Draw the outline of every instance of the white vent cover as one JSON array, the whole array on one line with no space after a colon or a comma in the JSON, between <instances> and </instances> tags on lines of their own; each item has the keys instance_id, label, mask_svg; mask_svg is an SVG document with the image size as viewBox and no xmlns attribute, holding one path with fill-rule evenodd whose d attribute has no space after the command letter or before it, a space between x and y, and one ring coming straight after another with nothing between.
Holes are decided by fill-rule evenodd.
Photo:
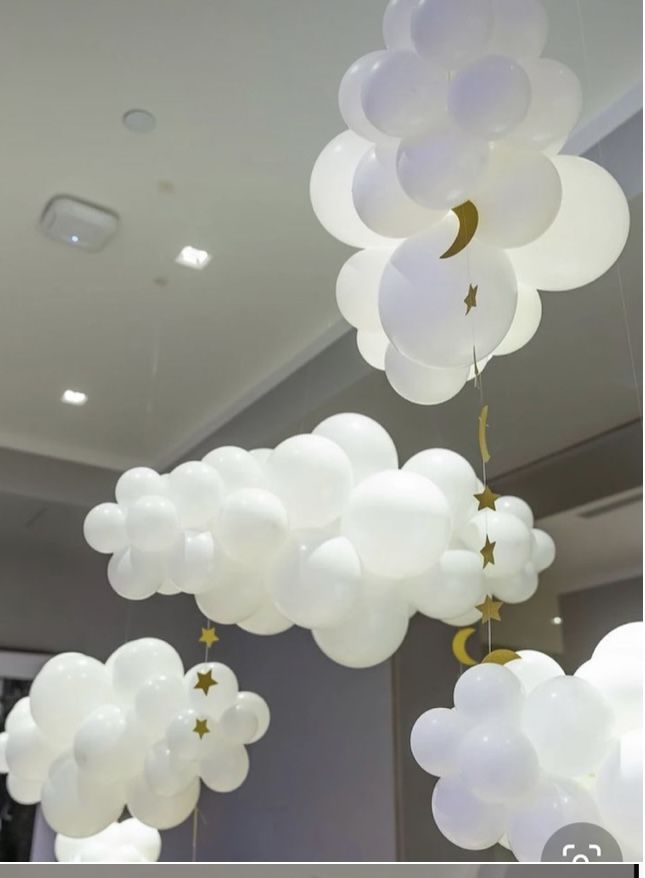
<instances>
[{"instance_id":1,"label":"white vent cover","mask_svg":"<svg viewBox=\"0 0 645 878\"><path fill-rule=\"evenodd\" d=\"M100 251L117 231L118 218L113 212L68 196L57 196L48 203L41 217L40 225L45 235L53 240L62 242L89 251Z\"/></svg>"}]
</instances>

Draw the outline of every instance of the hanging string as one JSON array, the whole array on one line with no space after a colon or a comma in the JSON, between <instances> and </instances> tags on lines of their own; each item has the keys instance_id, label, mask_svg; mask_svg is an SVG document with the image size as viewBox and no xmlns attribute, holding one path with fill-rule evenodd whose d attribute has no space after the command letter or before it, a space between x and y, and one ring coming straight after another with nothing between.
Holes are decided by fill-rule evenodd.
<instances>
[{"instance_id":1,"label":"hanging string","mask_svg":"<svg viewBox=\"0 0 645 878\"><path fill-rule=\"evenodd\" d=\"M193 813L192 836L192 862L197 862L197 846L198 832L199 810L198 806L195 806Z\"/></svg>"}]
</instances>

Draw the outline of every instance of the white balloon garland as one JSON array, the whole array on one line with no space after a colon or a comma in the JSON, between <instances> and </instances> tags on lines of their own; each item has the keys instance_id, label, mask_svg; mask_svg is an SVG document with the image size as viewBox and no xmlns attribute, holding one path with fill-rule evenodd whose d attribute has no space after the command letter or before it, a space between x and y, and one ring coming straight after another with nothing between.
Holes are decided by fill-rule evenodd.
<instances>
[{"instance_id":1,"label":"white balloon garland","mask_svg":"<svg viewBox=\"0 0 645 878\"><path fill-rule=\"evenodd\" d=\"M8 773L7 788L13 799L26 805L40 802L45 820L58 833L74 839L96 836L118 820L125 806L133 817L150 827L163 830L182 823L196 807L200 792L200 781L216 792L230 792L242 784L250 768L246 746L260 739L268 729L270 714L264 699L252 692L239 692L235 673L222 663L204 661L185 671L179 654L166 642L153 638L144 638L123 644L104 663L80 653L63 653L49 660L34 679L29 696L18 701L7 717L4 731L0 736L0 772ZM130 834L132 824L118 832Z\"/></svg>"},{"instance_id":2,"label":"white balloon garland","mask_svg":"<svg viewBox=\"0 0 645 878\"><path fill-rule=\"evenodd\" d=\"M503 842L521 862L539 861L546 842L561 827L581 821L601 825L617 839L626 862L642 861L642 622L621 626L599 641L591 659L569 677L551 657L528 649L506 665L482 664L463 672L454 689L454 709L433 708L417 718L410 739L413 756L424 771L439 777L432 797L432 812L438 828L455 846L478 851Z\"/></svg>"},{"instance_id":3,"label":"white balloon garland","mask_svg":"<svg viewBox=\"0 0 645 878\"><path fill-rule=\"evenodd\" d=\"M148 863L158 862L161 851L161 836L157 830L142 823L135 818L130 818L113 824L95 835L80 839L72 838L59 834L55 838L55 855L58 862L71 863Z\"/></svg>"},{"instance_id":4,"label":"white balloon garland","mask_svg":"<svg viewBox=\"0 0 645 878\"><path fill-rule=\"evenodd\" d=\"M542 56L549 24L540 0L390 0L384 15L383 30L386 48L366 54L349 68L339 87L339 108L348 128L324 148L311 171L310 192L313 210L330 235L361 250L349 258L339 273L336 292L340 313L357 331L358 351L372 367L384 370L390 384L399 395L418 404L438 404L455 396L468 380L475 346L480 372L492 356L508 355L528 343L539 327L542 310L538 290L567 290L588 284L610 268L623 250L629 228L629 208L621 188L607 171L585 158L557 155L581 115L582 95L578 76L562 63ZM465 316L464 299L471 284L477 287L477 304ZM465 214L451 212L470 202ZM459 232L460 243L446 259Z\"/></svg>"},{"instance_id":5,"label":"white balloon garland","mask_svg":"<svg viewBox=\"0 0 645 878\"><path fill-rule=\"evenodd\" d=\"M394 441L378 423L360 414L339 414L326 419L310 433L291 437L272 450L215 449L202 460L184 463L165 476L146 468L129 470L116 483L116 503L102 503L87 515L84 530L87 541L97 552L114 553L108 565L108 580L120 596L134 600L182 591L193 594L202 613L217 623L235 624L254 634L278 634L295 624L311 630L319 647L333 660L351 667L369 667L391 657L405 637L410 616L417 612L455 624L481 617L475 606L490 592L507 602L524 602L537 590L538 574L552 563L556 551L549 536L535 528L530 507L518 498L499 498L495 510L480 511L474 496L482 487L468 461L448 449L429 449L413 456L400 470ZM486 534L496 543L495 564L482 569L481 551Z\"/></svg>"}]
</instances>

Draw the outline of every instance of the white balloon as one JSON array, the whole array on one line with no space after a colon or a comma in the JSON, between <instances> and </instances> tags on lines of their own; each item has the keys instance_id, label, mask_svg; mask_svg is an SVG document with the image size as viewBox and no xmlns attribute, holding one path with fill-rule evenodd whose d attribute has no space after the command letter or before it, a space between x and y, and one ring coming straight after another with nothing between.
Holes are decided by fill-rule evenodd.
<instances>
[{"instance_id":1,"label":"white balloon","mask_svg":"<svg viewBox=\"0 0 645 878\"><path fill-rule=\"evenodd\" d=\"M445 623L457 627L461 627L470 625L481 620L481 612L474 608L472 610L457 617L441 619Z\"/></svg>"},{"instance_id":2,"label":"white balloon","mask_svg":"<svg viewBox=\"0 0 645 878\"><path fill-rule=\"evenodd\" d=\"M537 590L539 582L537 572L533 564L529 562L517 572L489 580L488 587L493 590L496 597L506 603L512 604L525 602L531 598Z\"/></svg>"},{"instance_id":3,"label":"white balloon","mask_svg":"<svg viewBox=\"0 0 645 878\"><path fill-rule=\"evenodd\" d=\"M522 499L518 497L508 495L504 495L497 498L495 505L496 511L513 515L521 521L529 530L533 530L534 520L533 513L529 505Z\"/></svg>"},{"instance_id":4,"label":"white balloon","mask_svg":"<svg viewBox=\"0 0 645 878\"><path fill-rule=\"evenodd\" d=\"M8 732L4 731L5 732L0 733L0 773L6 774L9 770L6 760L6 748L8 740Z\"/></svg>"},{"instance_id":5,"label":"white balloon","mask_svg":"<svg viewBox=\"0 0 645 878\"><path fill-rule=\"evenodd\" d=\"M453 844L468 850L482 850L495 844L504 833L506 821L506 810L503 806L484 802L472 794L460 779L453 777L441 777L435 786L432 798L432 813L438 828Z\"/></svg>"},{"instance_id":6,"label":"white balloon","mask_svg":"<svg viewBox=\"0 0 645 878\"><path fill-rule=\"evenodd\" d=\"M493 719L509 722L516 721L519 716L522 700L522 692L520 684L516 677L502 666L494 663L484 663L468 669L459 678L454 689L454 704L459 713L471 721L481 722Z\"/></svg>"},{"instance_id":7,"label":"white balloon","mask_svg":"<svg viewBox=\"0 0 645 878\"><path fill-rule=\"evenodd\" d=\"M587 792L575 782L562 779L553 780L545 779L535 792L523 802L517 804L509 814L507 830L508 840L512 851L520 862L540 862L543 850L548 840L559 828L579 822L598 823L598 816L593 801Z\"/></svg>"},{"instance_id":8,"label":"white balloon","mask_svg":"<svg viewBox=\"0 0 645 878\"><path fill-rule=\"evenodd\" d=\"M457 757L461 780L476 797L487 803L509 805L526 797L535 787L540 777L540 767L535 749L524 734L506 721L493 721L474 726L462 739Z\"/></svg>"},{"instance_id":9,"label":"white balloon","mask_svg":"<svg viewBox=\"0 0 645 878\"><path fill-rule=\"evenodd\" d=\"M141 498L133 502L128 508L126 524L128 538L131 545L143 551L159 551L169 548L178 538L180 534L180 524L177 510L173 502L164 496L150 495Z\"/></svg>"},{"instance_id":10,"label":"white balloon","mask_svg":"<svg viewBox=\"0 0 645 878\"><path fill-rule=\"evenodd\" d=\"M200 611L209 619L222 624L232 624L239 623L251 616L261 605L264 595L264 582L265 574L252 567L247 566L227 558L226 562L220 570L212 589L195 594L195 598Z\"/></svg>"},{"instance_id":11,"label":"white balloon","mask_svg":"<svg viewBox=\"0 0 645 878\"><path fill-rule=\"evenodd\" d=\"M267 461L271 454L272 450L271 448L257 448L252 450L248 453L262 465Z\"/></svg>"},{"instance_id":12,"label":"white balloon","mask_svg":"<svg viewBox=\"0 0 645 878\"><path fill-rule=\"evenodd\" d=\"M188 818L196 807L200 791L200 783L198 777L181 792L173 796L158 796L149 787L142 774L128 784L127 797L127 807L131 814L144 823L160 830L168 829L178 825Z\"/></svg>"},{"instance_id":13,"label":"white balloon","mask_svg":"<svg viewBox=\"0 0 645 878\"><path fill-rule=\"evenodd\" d=\"M128 506L145 496L154 495L164 496L166 492L166 484L162 476L153 469L146 467L136 467L124 472L117 482L115 492L117 502L123 506Z\"/></svg>"},{"instance_id":14,"label":"white balloon","mask_svg":"<svg viewBox=\"0 0 645 878\"><path fill-rule=\"evenodd\" d=\"M165 738L165 742L173 759L187 762L192 766L198 760L207 753L212 744L214 736L217 732L212 721L208 723L208 716L202 708L198 707L194 709L192 707L177 714L168 725ZM204 735L198 735L195 730L197 721L207 719L208 730Z\"/></svg>"},{"instance_id":15,"label":"white balloon","mask_svg":"<svg viewBox=\"0 0 645 878\"><path fill-rule=\"evenodd\" d=\"M574 676L590 683L605 699L613 712L614 720L614 734L621 734L641 727L643 711L643 671L641 662L625 655L594 657L579 668Z\"/></svg>"},{"instance_id":16,"label":"white balloon","mask_svg":"<svg viewBox=\"0 0 645 878\"><path fill-rule=\"evenodd\" d=\"M267 471L273 488L286 506L291 526L298 528L319 527L330 523L339 517L347 500L353 481L351 465L347 456L338 445L320 435L302 434L284 440L276 447L267 464Z\"/></svg>"},{"instance_id":17,"label":"white balloon","mask_svg":"<svg viewBox=\"0 0 645 878\"><path fill-rule=\"evenodd\" d=\"M6 788L9 795L14 801L20 804L29 805L37 804L41 799L43 783L41 780L30 780L11 772L6 779Z\"/></svg>"},{"instance_id":18,"label":"white balloon","mask_svg":"<svg viewBox=\"0 0 645 878\"><path fill-rule=\"evenodd\" d=\"M383 34L385 45L390 49L405 49L412 48L411 30L411 16L419 0L389 0L383 19Z\"/></svg>"},{"instance_id":19,"label":"white balloon","mask_svg":"<svg viewBox=\"0 0 645 878\"><path fill-rule=\"evenodd\" d=\"M207 592L213 587L226 563L220 546L209 532L185 531L175 546L169 558L168 571L171 580L181 591L193 594Z\"/></svg>"},{"instance_id":20,"label":"white balloon","mask_svg":"<svg viewBox=\"0 0 645 878\"><path fill-rule=\"evenodd\" d=\"M424 712L416 721L411 731L410 744L413 757L423 770L439 777L454 774L458 768L457 754L461 742L468 729L468 724L455 709L435 708Z\"/></svg>"},{"instance_id":21,"label":"white balloon","mask_svg":"<svg viewBox=\"0 0 645 878\"><path fill-rule=\"evenodd\" d=\"M449 506L442 492L426 478L405 471L386 471L370 477L354 488L348 500L342 520L341 530L354 546L366 568L379 576L397 578L417 575L429 569L447 548L450 537L451 525Z\"/></svg>"},{"instance_id":22,"label":"white balloon","mask_svg":"<svg viewBox=\"0 0 645 878\"><path fill-rule=\"evenodd\" d=\"M255 714L257 722L257 729L252 739L247 743L253 743L263 737L269 727L270 719L270 713L268 705L257 693L242 691L237 694L235 702L236 706L241 707L246 710L250 710Z\"/></svg>"},{"instance_id":23,"label":"white balloon","mask_svg":"<svg viewBox=\"0 0 645 878\"><path fill-rule=\"evenodd\" d=\"M112 700L112 692L109 675L103 664L95 659L78 653L69 652L57 655L46 663L33 681L30 692L30 707L33 718L48 739L54 744L63 746L69 743L79 723L97 707Z\"/></svg>"},{"instance_id":24,"label":"white balloon","mask_svg":"<svg viewBox=\"0 0 645 878\"><path fill-rule=\"evenodd\" d=\"M347 667L360 668L370 667L388 659L400 646L407 631L409 619L408 606L394 595L385 594L374 596L369 600L360 600L351 614L338 627L314 629L313 633L314 639L321 650L331 659Z\"/></svg>"},{"instance_id":25,"label":"white balloon","mask_svg":"<svg viewBox=\"0 0 645 878\"><path fill-rule=\"evenodd\" d=\"M293 623L277 609L269 597L265 596L262 602L253 614L238 623L241 629L253 634L262 635L270 635L282 633L292 627Z\"/></svg>"},{"instance_id":26,"label":"white balloon","mask_svg":"<svg viewBox=\"0 0 645 878\"><path fill-rule=\"evenodd\" d=\"M216 469L206 463L198 461L189 461L176 467L169 475L168 492L177 509L182 526L186 528L200 529L208 527L218 512L224 489L223 483Z\"/></svg>"},{"instance_id":27,"label":"white balloon","mask_svg":"<svg viewBox=\"0 0 645 878\"><path fill-rule=\"evenodd\" d=\"M361 160L356 170L352 186L352 196L356 210L363 222L372 230L383 235L400 238L409 236L432 226L441 220L445 214L445 210L429 210L413 200L404 190L399 180L397 166L398 143L391 145L378 145L370 149Z\"/></svg>"},{"instance_id":28,"label":"white balloon","mask_svg":"<svg viewBox=\"0 0 645 878\"><path fill-rule=\"evenodd\" d=\"M507 252L519 277L525 282L543 290L568 290L587 285L601 276L615 263L623 249L629 232L630 215L626 198L619 184L604 168L585 158L559 155L552 158L562 183L562 203L556 219L540 237L528 245Z\"/></svg>"},{"instance_id":29,"label":"white balloon","mask_svg":"<svg viewBox=\"0 0 645 878\"><path fill-rule=\"evenodd\" d=\"M161 574L155 576L156 570L146 570L144 564L135 565L134 560L134 549L126 548L112 556L108 563L107 572L108 581L115 592L120 596L129 600L144 600L156 593L161 583ZM140 553L140 561L149 553Z\"/></svg>"},{"instance_id":30,"label":"white balloon","mask_svg":"<svg viewBox=\"0 0 645 878\"><path fill-rule=\"evenodd\" d=\"M95 778L109 782L127 775L132 769L133 742L129 733L131 731L126 714L116 704L106 704L97 708L85 718L76 731L73 744L73 753L76 764L85 773Z\"/></svg>"},{"instance_id":31,"label":"white balloon","mask_svg":"<svg viewBox=\"0 0 645 878\"><path fill-rule=\"evenodd\" d=\"M182 661L176 650L169 644L157 638L145 637L128 642L117 649L109 658L106 664L111 673L114 691L121 704L134 705L138 691L150 678L163 675L181 678L184 673Z\"/></svg>"},{"instance_id":32,"label":"white balloon","mask_svg":"<svg viewBox=\"0 0 645 878\"><path fill-rule=\"evenodd\" d=\"M389 340L382 329L375 331L370 331L359 329L356 337L357 345L359 352L365 361L374 368L383 371L385 368L385 358L387 349L389 345Z\"/></svg>"},{"instance_id":33,"label":"white balloon","mask_svg":"<svg viewBox=\"0 0 645 878\"><path fill-rule=\"evenodd\" d=\"M518 290L517 307L510 328L501 342L494 351L495 356L505 355L513 353L526 345L536 333L542 319L542 304L539 292L535 288L518 282Z\"/></svg>"},{"instance_id":34,"label":"white balloon","mask_svg":"<svg viewBox=\"0 0 645 878\"><path fill-rule=\"evenodd\" d=\"M638 850L642 849L643 808L643 778L642 731L634 729L615 741L597 772L594 795L603 823L613 835L628 842L629 846Z\"/></svg>"},{"instance_id":35,"label":"white balloon","mask_svg":"<svg viewBox=\"0 0 645 878\"><path fill-rule=\"evenodd\" d=\"M479 358L491 353L503 339L511 325L516 308L517 294L515 275L509 262L501 252L473 240L465 250L447 259L440 258L457 235L457 219L452 214L430 231L410 238L395 251L383 275L379 296L380 315L385 332L401 354L420 363L437 368L468 367L473 363L473 345ZM464 300L472 283L477 286L477 305L466 315Z\"/></svg>"},{"instance_id":36,"label":"white balloon","mask_svg":"<svg viewBox=\"0 0 645 878\"><path fill-rule=\"evenodd\" d=\"M531 560L537 571L541 572L551 566L555 560L556 550L554 541L547 533L539 529L531 529L532 539Z\"/></svg>"},{"instance_id":37,"label":"white balloon","mask_svg":"<svg viewBox=\"0 0 645 878\"><path fill-rule=\"evenodd\" d=\"M406 137L415 136L425 131L433 122L445 116L445 111L448 80L446 73L439 67L423 62L413 50L387 50L374 59L363 78L361 93L361 103L366 118L378 130L391 137Z\"/></svg>"},{"instance_id":38,"label":"white balloon","mask_svg":"<svg viewBox=\"0 0 645 878\"><path fill-rule=\"evenodd\" d=\"M294 542L279 561L270 586L272 596L278 609L293 622L306 628L332 627L341 623L355 606L359 596L361 584L361 563L356 551L350 541L343 537L336 537L324 542L310 552L298 542Z\"/></svg>"},{"instance_id":39,"label":"white balloon","mask_svg":"<svg viewBox=\"0 0 645 878\"><path fill-rule=\"evenodd\" d=\"M390 138L373 125L367 118L363 109L362 100L362 94L363 84L375 61L387 53L383 50L378 50L361 57L350 66L344 75L339 86L338 100L340 112L348 128L358 135L371 142L386 141Z\"/></svg>"},{"instance_id":40,"label":"white balloon","mask_svg":"<svg viewBox=\"0 0 645 878\"><path fill-rule=\"evenodd\" d=\"M259 725L257 717L255 712L242 704L236 703L225 710L220 719L219 724L219 729L226 739L237 744L247 744L254 740L258 730Z\"/></svg>"},{"instance_id":41,"label":"white balloon","mask_svg":"<svg viewBox=\"0 0 645 878\"><path fill-rule=\"evenodd\" d=\"M371 147L370 141L364 139L352 131L345 131L333 139L323 150L314 164L310 181L310 197L314 212L319 221L330 235L353 247L387 247L392 245L393 241L378 235L366 227L359 217L353 203L351 191L352 183L357 166L364 155Z\"/></svg>"},{"instance_id":42,"label":"white balloon","mask_svg":"<svg viewBox=\"0 0 645 878\"><path fill-rule=\"evenodd\" d=\"M505 667L515 675L520 682L525 694L529 694L541 683L564 675L564 671L555 660L541 652L533 650L520 650L517 654L521 657L506 663Z\"/></svg>"},{"instance_id":43,"label":"white balloon","mask_svg":"<svg viewBox=\"0 0 645 878\"><path fill-rule=\"evenodd\" d=\"M134 818L129 818L117 824L118 830L118 838L122 844L128 844L132 845L145 856L148 861L152 862L156 862L159 858L161 850L161 838L158 832L153 828L147 826L140 821Z\"/></svg>"},{"instance_id":44,"label":"white balloon","mask_svg":"<svg viewBox=\"0 0 645 878\"><path fill-rule=\"evenodd\" d=\"M270 491L254 488L247 488L230 493L223 504L218 521L217 533L225 549L231 557L248 564L263 562L275 556L285 544L289 533L289 523L286 509L281 501Z\"/></svg>"},{"instance_id":45,"label":"white balloon","mask_svg":"<svg viewBox=\"0 0 645 878\"><path fill-rule=\"evenodd\" d=\"M378 422L364 415L355 413L343 413L330 416L323 421L312 431L314 435L322 436L336 443L348 457L354 474L354 484L357 484L369 476L381 471L398 469L398 454L392 438Z\"/></svg>"},{"instance_id":46,"label":"white balloon","mask_svg":"<svg viewBox=\"0 0 645 878\"><path fill-rule=\"evenodd\" d=\"M233 744L226 740L223 736L219 736L215 744L200 762L200 775L205 785L214 791L223 793L230 792L238 788L245 780L249 770L249 759L245 746Z\"/></svg>"},{"instance_id":47,"label":"white balloon","mask_svg":"<svg viewBox=\"0 0 645 878\"><path fill-rule=\"evenodd\" d=\"M538 58L542 53L548 36L548 19L541 0L492 0L494 22L488 52L506 55L519 59Z\"/></svg>"},{"instance_id":48,"label":"white balloon","mask_svg":"<svg viewBox=\"0 0 645 878\"><path fill-rule=\"evenodd\" d=\"M553 222L559 210L562 198L562 187L559 175L551 159L539 152L517 150L500 145L491 151L490 160L487 171L473 195L478 212L477 238L495 247L513 248L530 243L543 233Z\"/></svg>"},{"instance_id":49,"label":"white balloon","mask_svg":"<svg viewBox=\"0 0 645 878\"><path fill-rule=\"evenodd\" d=\"M94 835L119 818L125 803L123 786L117 783L106 783L90 778L80 771L71 755L63 755L52 766L48 777L42 789L41 804L43 815L47 823L55 831L74 838Z\"/></svg>"},{"instance_id":50,"label":"white balloon","mask_svg":"<svg viewBox=\"0 0 645 878\"><path fill-rule=\"evenodd\" d=\"M449 368L435 368L419 364L400 353L393 345L388 343L385 355L385 370L388 381L393 389L403 398L416 404L433 405L444 402L454 397L465 385L468 374L468 368L464 366Z\"/></svg>"},{"instance_id":51,"label":"white balloon","mask_svg":"<svg viewBox=\"0 0 645 878\"><path fill-rule=\"evenodd\" d=\"M117 503L102 503L90 510L84 521L83 528L84 537L88 544L96 551L103 553L110 553L122 550L127 545L127 539L125 525L125 515L123 510Z\"/></svg>"},{"instance_id":52,"label":"white balloon","mask_svg":"<svg viewBox=\"0 0 645 878\"><path fill-rule=\"evenodd\" d=\"M420 55L430 61L436 62L448 70L454 70L483 53L491 33L493 18L490 0L452 0L448 3L443 0L419 0L411 18L411 32L413 44Z\"/></svg>"},{"instance_id":53,"label":"white balloon","mask_svg":"<svg viewBox=\"0 0 645 878\"><path fill-rule=\"evenodd\" d=\"M524 730L536 749L544 770L552 774L564 777L576 777L595 770L607 751L612 727L612 716L607 704L590 684L579 678L563 676L544 681L528 695L524 706L522 722Z\"/></svg>"},{"instance_id":54,"label":"white balloon","mask_svg":"<svg viewBox=\"0 0 645 878\"><path fill-rule=\"evenodd\" d=\"M593 652L593 658L631 658L640 665L643 653L643 621L621 625L611 631L600 640ZM9 728L10 715L5 728Z\"/></svg>"},{"instance_id":55,"label":"white balloon","mask_svg":"<svg viewBox=\"0 0 645 878\"><path fill-rule=\"evenodd\" d=\"M402 140L397 155L397 173L403 189L411 198L423 207L433 210L449 210L469 199L482 179L488 165L490 149L486 140L451 127L441 126L418 137Z\"/></svg>"},{"instance_id":56,"label":"white balloon","mask_svg":"<svg viewBox=\"0 0 645 878\"><path fill-rule=\"evenodd\" d=\"M531 86L529 78L522 66L510 57L502 55L486 55L458 71L451 81L448 96L448 108L453 118L461 129L473 135L489 140L498 140L513 131L527 114L531 99Z\"/></svg>"},{"instance_id":57,"label":"white balloon","mask_svg":"<svg viewBox=\"0 0 645 878\"><path fill-rule=\"evenodd\" d=\"M529 108L525 117L508 137L508 143L518 148L558 152L579 120L582 108L582 91L580 82L576 74L567 66L557 61L547 58L539 58L534 60L523 60L522 64L530 80L532 96Z\"/></svg>"},{"instance_id":58,"label":"white balloon","mask_svg":"<svg viewBox=\"0 0 645 878\"><path fill-rule=\"evenodd\" d=\"M22 728L30 727L33 720L31 709L30 697L26 696L18 700L6 716L4 726L5 732L10 733L18 730Z\"/></svg>"},{"instance_id":59,"label":"white balloon","mask_svg":"<svg viewBox=\"0 0 645 878\"><path fill-rule=\"evenodd\" d=\"M57 755L56 751L41 729L32 720L30 723L11 733L6 744L5 757L8 772L16 775L28 781L37 781L42 783L46 777L52 763Z\"/></svg>"},{"instance_id":60,"label":"white balloon","mask_svg":"<svg viewBox=\"0 0 645 878\"><path fill-rule=\"evenodd\" d=\"M184 679L188 694L190 707L201 716L205 714L218 720L226 709L235 702L238 691L238 684L236 676L228 666L217 662L203 662L194 666L186 672ZM207 693L200 689L195 688L198 681L198 673L204 674L210 671L217 685L210 687Z\"/></svg>"},{"instance_id":61,"label":"white balloon","mask_svg":"<svg viewBox=\"0 0 645 878\"><path fill-rule=\"evenodd\" d=\"M266 486L266 479L263 466L252 454L244 449L234 446L223 446L210 452L203 458L203 462L214 468L219 475L223 483L225 492L230 492L244 488L262 488Z\"/></svg>"},{"instance_id":62,"label":"white balloon","mask_svg":"<svg viewBox=\"0 0 645 878\"><path fill-rule=\"evenodd\" d=\"M472 515L474 499L473 495L479 490L479 482L474 470L465 458L452 450L441 448L432 448L420 452L412 456L403 466L403 470L424 476L434 483L443 493L450 508L454 527L458 526Z\"/></svg>"},{"instance_id":63,"label":"white balloon","mask_svg":"<svg viewBox=\"0 0 645 878\"><path fill-rule=\"evenodd\" d=\"M382 331L378 309L378 293L381 277L392 252L391 249L372 249L360 250L352 255L342 267L337 278L336 291L336 299L339 310L346 321L356 328L368 331Z\"/></svg>"},{"instance_id":64,"label":"white balloon","mask_svg":"<svg viewBox=\"0 0 645 878\"><path fill-rule=\"evenodd\" d=\"M413 588L408 591L411 602L423 614L436 619L453 618L469 611L482 598L482 567L480 557L472 552L461 550L447 550L442 555L436 565L425 574L414 581Z\"/></svg>"},{"instance_id":65,"label":"white balloon","mask_svg":"<svg viewBox=\"0 0 645 878\"><path fill-rule=\"evenodd\" d=\"M188 707L188 699L183 678L175 675L162 674L152 676L141 685L137 691L135 698L135 714L140 724L158 740L164 735L167 725L176 714Z\"/></svg>"},{"instance_id":66,"label":"white balloon","mask_svg":"<svg viewBox=\"0 0 645 878\"><path fill-rule=\"evenodd\" d=\"M485 574L495 579L518 573L522 570L531 558L532 541L531 533L521 520L511 514L484 509L476 513L459 535L473 552L478 552L484 545L487 537L494 545L494 564L486 565Z\"/></svg>"},{"instance_id":67,"label":"white balloon","mask_svg":"<svg viewBox=\"0 0 645 878\"><path fill-rule=\"evenodd\" d=\"M144 773L145 783L156 796L175 796L181 793L194 783L198 775L197 767L194 763L174 756L166 742L161 740L152 746L146 755L144 765Z\"/></svg>"}]
</instances>

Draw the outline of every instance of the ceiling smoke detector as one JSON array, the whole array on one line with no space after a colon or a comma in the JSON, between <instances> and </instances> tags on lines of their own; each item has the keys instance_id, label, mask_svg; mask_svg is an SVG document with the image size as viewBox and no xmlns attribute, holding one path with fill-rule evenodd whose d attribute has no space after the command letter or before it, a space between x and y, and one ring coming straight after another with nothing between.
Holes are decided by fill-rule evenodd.
<instances>
[{"instance_id":1,"label":"ceiling smoke detector","mask_svg":"<svg viewBox=\"0 0 645 878\"><path fill-rule=\"evenodd\" d=\"M117 215L107 209L67 196L56 196L47 204L40 220L40 226L44 234L51 239L82 249L95 252L102 250L116 232L118 221Z\"/></svg>"}]
</instances>

